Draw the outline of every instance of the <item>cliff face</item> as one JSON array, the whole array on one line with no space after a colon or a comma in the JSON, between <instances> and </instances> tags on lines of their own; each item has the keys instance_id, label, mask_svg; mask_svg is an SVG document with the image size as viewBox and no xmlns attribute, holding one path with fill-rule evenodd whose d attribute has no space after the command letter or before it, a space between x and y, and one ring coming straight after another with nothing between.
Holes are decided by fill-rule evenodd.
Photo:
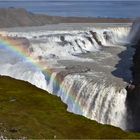
<instances>
[{"instance_id":1,"label":"cliff face","mask_svg":"<svg viewBox=\"0 0 140 140\"><path fill-rule=\"evenodd\" d=\"M128 120L129 124L132 124L129 128L135 131L140 131L140 35L139 37L140 29L140 20L136 20L138 21L134 22L132 29L131 36L133 33L132 43L136 43L132 46L136 48L135 53L135 55L133 57L133 65L131 69L132 71L133 78L132 83L131 85L127 87L128 92L127 97L127 102L128 116Z\"/></svg>"},{"instance_id":2,"label":"cliff face","mask_svg":"<svg viewBox=\"0 0 140 140\"><path fill-rule=\"evenodd\" d=\"M115 23L126 22L131 22L131 20L129 19L120 19L102 18L86 18L68 17L70 18L65 17L51 16L45 15L35 14L28 12L24 9L18 8L13 8L3 9L4 8L0 9L0 28L12 27L25 26L41 26L47 24L64 23L78 23L76 22L83 23L102 22L110 22Z\"/></svg>"}]
</instances>

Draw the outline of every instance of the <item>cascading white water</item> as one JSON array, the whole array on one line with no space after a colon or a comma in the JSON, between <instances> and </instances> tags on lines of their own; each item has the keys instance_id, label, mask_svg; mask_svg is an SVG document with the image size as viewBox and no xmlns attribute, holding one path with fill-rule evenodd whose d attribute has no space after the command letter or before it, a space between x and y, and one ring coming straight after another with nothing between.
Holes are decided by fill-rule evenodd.
<instances>
[{"instance_id":1,"label":"cascading white water","mask_svg":"<svg viewBox=\"0 0 140 140\"><path fill-rule=\"evenodd\" d=\"M53 73L52 74L48 83L47 84L47 90L48 92L53 94L53 90L54 86L53 88L54 82L56 79L55 79L57 75L57 73L55 72Z\"/></svg>"},{"instance_id":2,"label":"cascading white water","mask_svg":"<svg viewBox=\"0 0 140 140\"><path fill-rule=\"evenodd\" d=\"M105 46L112 45L110 46L117 45L123 45L127 43L130 43L129 40L128 36L130 31L130 28L128 27L123 28L125 27L120 27L116 28L109 28L98 31L100 32L98 35L99 39L99 41L100 39L104 46L105 44Z\"/></svg>"},{"instance_id":3,"label":"cascading white water","mask_svg":"<svg viewBox=\"0 0 140 140\"><path fill-rule=\"evenodd\" d=\"M126 97L126 92L125 88L119 88L111 83L107 84L110 81L102 80L99 76L100 82L93 78L89 79L84 75L76 74L71 75L71 73L64 77L59 86L59 87L55 85L57 73L52 73L51 77L46 74L39 69L31 66L19 59L17 59L15 55L11 57L11 53L6 60L0 59L0 75L7 75L12 77L30 82L38 87L48 91L56 95L61 97L62 101L68 105L68 111L85 116L86 117L97 121L104 124L110 124L121 128L126 130L126 115L127 115L125 103ZM84 58L77 57L78 54L85 54L88 52L100 52L105 46L114 47L118 47L116 46L129 43L128 36L131 27L109 27L107 28L91 28L87 30L75 31L48 31L40 32L5 32L4 35L12 36L25 37L29 39L30 45L27 49L31 58L38 63L43 62L43 67L46 63L46 62L58 60L78 60L80 63L82 59L86 62L88 61ZM100 64L102 60L95 62ZM96 61L93 56L92 61ZM112 68L114 66L108 66L108 68ZM4 55L3 51L0 56ZM101 68L105 69L106 65ZM108 56L106 52L105 56ZM94 72L91 74L94 75ZM7 52L4 53L7 54Z\"/></svg>"},{"instance_id":4,"label":"cascading white water","mask_svg":"<svg viewBox=\"0 0 140 140\"><path fill-rule=\"evenodd\" d=\"M90 79L88 79L84 76L78 75L67 75L64 79L60 86L60 89L55 93L56 95L61 97L62 101L68 105L68 111L85 116L86 117L95 120L100 123L113 125L119 127L123 129L126 129L126 119L127 115L126 111L126 107L125 103L127 92L125 88L119 89L119 87L116 87L112 85L106 85L106 84L105 80L99 83ZM55 90L55 84L54 86L53 84L54 88ZM55 92L55 91L56 90L52 91Z\"/></svg>"},{"instance_id":5,"label":"cascading white water","mask_svg":"<svg viewBox=\"0 0 140 140\"><path fill-rule=\"evenodd\" d=\"M77 59L73 56L89 52L94 52L98 51L102 49L102 45L105 46L109 46L120 45L129 43L129 42L128 38L127 38L130 31L130 27L109 27L107 28L91 28L87 30L75 31L58 31L30 32L24 33L26 32L4 32L5 37L6 36L21 37L25 37L29 39L30 41L30 45L28 49L29 51L30 56L37 60L39 58L44 59L52 58L55 59ZM99 41L100 42L102 43L100 45Z\"/></svg>"}]
</instances>

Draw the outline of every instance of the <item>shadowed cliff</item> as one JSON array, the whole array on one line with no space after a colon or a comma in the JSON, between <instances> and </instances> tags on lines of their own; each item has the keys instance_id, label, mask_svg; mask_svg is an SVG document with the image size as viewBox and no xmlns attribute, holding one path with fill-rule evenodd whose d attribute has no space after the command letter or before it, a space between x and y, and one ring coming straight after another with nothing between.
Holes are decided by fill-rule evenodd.
<instances>
[{"instance_id":1,"label":"shadowed cliff","mask_svg":"<svg viewBox=\"0 0 140 140\"><path fill-rule=\"evenodd\" d=\"M133 57L133 65L131 69L132 71L132 75L133 77L131 85L130 84L127 88L128 93L127 96L127 101L128 117L128 122L132 125L129 125L129 129L135 131L139 131L140 133L140 35L139 37L140 31L140 21L138 18L133 24L131 32L131 42L134 44L131 46L135 48L135 53Z\"/></svg>"}]
</instances>

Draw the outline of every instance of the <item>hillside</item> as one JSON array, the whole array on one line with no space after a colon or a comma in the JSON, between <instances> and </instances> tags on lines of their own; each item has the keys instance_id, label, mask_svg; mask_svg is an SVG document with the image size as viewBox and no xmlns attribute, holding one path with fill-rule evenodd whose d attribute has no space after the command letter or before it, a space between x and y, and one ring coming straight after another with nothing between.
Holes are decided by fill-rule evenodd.
<instances>
[{"instance_id":1,"label":"hillside","mask_svg":"<svg viewBox=\"0 0 140 140\"><path fill-rule=\"evenodd\" d=\"M45 138L105 138L103 139L110 138L140 138L140 134L134 133L128 133L124 132L118 128L113 127L99 124L94 121L89 120L81 116L75 115L66 111L66 106L61 102L59 98L49 94L47 92L37 88L28 83L7 77L0 77L0 106L1 110L0 117L0 134L7 138L40 138L38 139Z\"/></svg>"},{"instance_id":2,"label":"hillside","mask_svg":"<svg viewBox=\"0 0 140 140\"><path fill-rule=\"evenodd\" d=\"M94 22L93 23L97 22L101 23L106 22L116 23L125 22L133 22L129 19L122 19L104 18L90 18L70 17L62 17L50 16L46 15L34 14L25 10L26 9L16 8L12 8L4 9L6 8L1 8L0 11L0 28L12 27L16 27L21 26L19 27L26 26L40 26L48 24L63 23L90 23Z\"/></svg>"}]
</instances>

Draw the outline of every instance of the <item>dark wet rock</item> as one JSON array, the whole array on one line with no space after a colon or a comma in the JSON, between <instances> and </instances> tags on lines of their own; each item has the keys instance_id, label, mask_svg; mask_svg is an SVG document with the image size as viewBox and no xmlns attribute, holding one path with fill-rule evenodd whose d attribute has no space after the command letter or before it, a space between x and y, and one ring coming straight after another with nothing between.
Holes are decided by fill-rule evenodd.
<instances>
[{"instance_id":1,"label":"dark wet rock","mask_svg":"<svg viewBox=\"0 0 140 140\"><path fill-rule=\"evenodd\" d=\"M72 45L72 43L64 39L66 38L64 36L60 36L60 38L61 42L58 42L59 45L64 46L70 44L68 45Z\"/></svg>"},{"instance_id":2,"label":"dark wet rock","mask_svg":"<svg viewBox=\"0 0 140 140\"><path fill-rule=\"evenodd\" d=\"M32 37L35 39L37 39L37 36Z\"/></svg>"},{"instance_id":3,"label":"dark wet rock","mask_svg":"<svg viewBox=\"0 0 140 140\"><path fill-rule=\"evenodd\" d=\"M16 128L12 128L8 130L13 133L16 133L20 130Z\"/></svg>"},{"instance_id":4,"label":"dark wet rock","mask_svg":"<svg viewBox=\"0 0 140 140\"><path fill-rule=\"evenodd\" d=\"M71 45L72 46L73 45L72 42L68 42L70 46Z\"/></svg>"},{"instance_id":5,"label":"dark wet rock","mask_svg":"<svg viewBox=\"0 0 140 140\"><path fill-rule=\"evenodd\" d=\"M65 37L63 36L61 36L60 39L63 43L65 41Z\"/></svg>"},{"instance_id":6,"label":"dark wet rock","mask_svg":"<svg viewBox=\"0 0 140 140\"><path fill-rule=\"evenodd\" d=\"M59 45L64 47L64 46L68 44L68 42L57 42Z\"/></svg>"},{"instance_id":7,"label":"dark wet rock","mask_svg":"<svg viewBox=\"0 0 140 140\"><path fill-rule=\"evenodd\" d=\"M104 31L103 33L105 40L109 41L111 37L107 34L107 31Z\"/></svg>"},{"instance_id":8,"label":"dark wet rock","mask_svg":"<svg viewBox=\"0 0 140 140\"><path fill-rule=\"evenodd\" d=\"M76 40L75 38L75 42L81 51L83 53L87 52L86 51L82 49L78 42L78 41L82 41L80 40Z\"/></svg>"},{"instance_id":9,"label":"dark wet rock","mask_svg":"<svg viewBox=\"0 0 140 140\"><path fill-rule=\"evenodd\" d=\"M126 88L129 93L130 93L135 89L135 85L131 84L129 84Z\"/></svg>"},{"instance_id":10,"label":"dark wet rock","mask_svg":"<svg viewBox=\"0 0 140 140\"><path fill-rule=\"evenodd\" d=\"M102 46L102 43L99 39L98 41L97 33L92 31L90 31L90 33L94 39L97 43L98 45Z\"/></svg>"},{"instance_id":11,"label":"dark wet rock","mask_svg":"<svg viewBox=\"0 0 140 140\"><path fill-rule=\"evenodd\" d=\"M58 59L59 57L54 54L51 54L50 53L49 58Z\"/></svg>"},{"instance_id":12,"label":"dark wet rock","mask_svg":"<svg viewBox=\"0 0 140 140\"><path fill-rule=\"evenodd\" d=\"M92 39L89 37L84 37L88 39L88 42L89 40L91 44L94 44Z\"/></svg>"},{"instance_id":13,"label":"dark wet rock","mask_svg":"<svg viewBox=\"0 0 140 140\"><path fill-rule=\"evenodd\" d=\"M98 43L101 47L102 46L102 42L100 41L98 41Z\"/></svg>"},{"instance_id":14,"label":"dark wet rock","mask_svg":"<svg viewBox=\"0 0 140 140\"><path fill-rule=\"evenodd\" d=\"M81 42L85 45L86 44L85 41L83 41Z\"/></svg>"},{"instance_id":15,"label":"dark wet rock","mask_svg":"<svg viewBox=\"0 0 140 140\"><path fill-rule=\"evenodd\" d=\"M38 58L40 61L44 58L42 56L38 56Z\"/></svg>"}]
</instances>

